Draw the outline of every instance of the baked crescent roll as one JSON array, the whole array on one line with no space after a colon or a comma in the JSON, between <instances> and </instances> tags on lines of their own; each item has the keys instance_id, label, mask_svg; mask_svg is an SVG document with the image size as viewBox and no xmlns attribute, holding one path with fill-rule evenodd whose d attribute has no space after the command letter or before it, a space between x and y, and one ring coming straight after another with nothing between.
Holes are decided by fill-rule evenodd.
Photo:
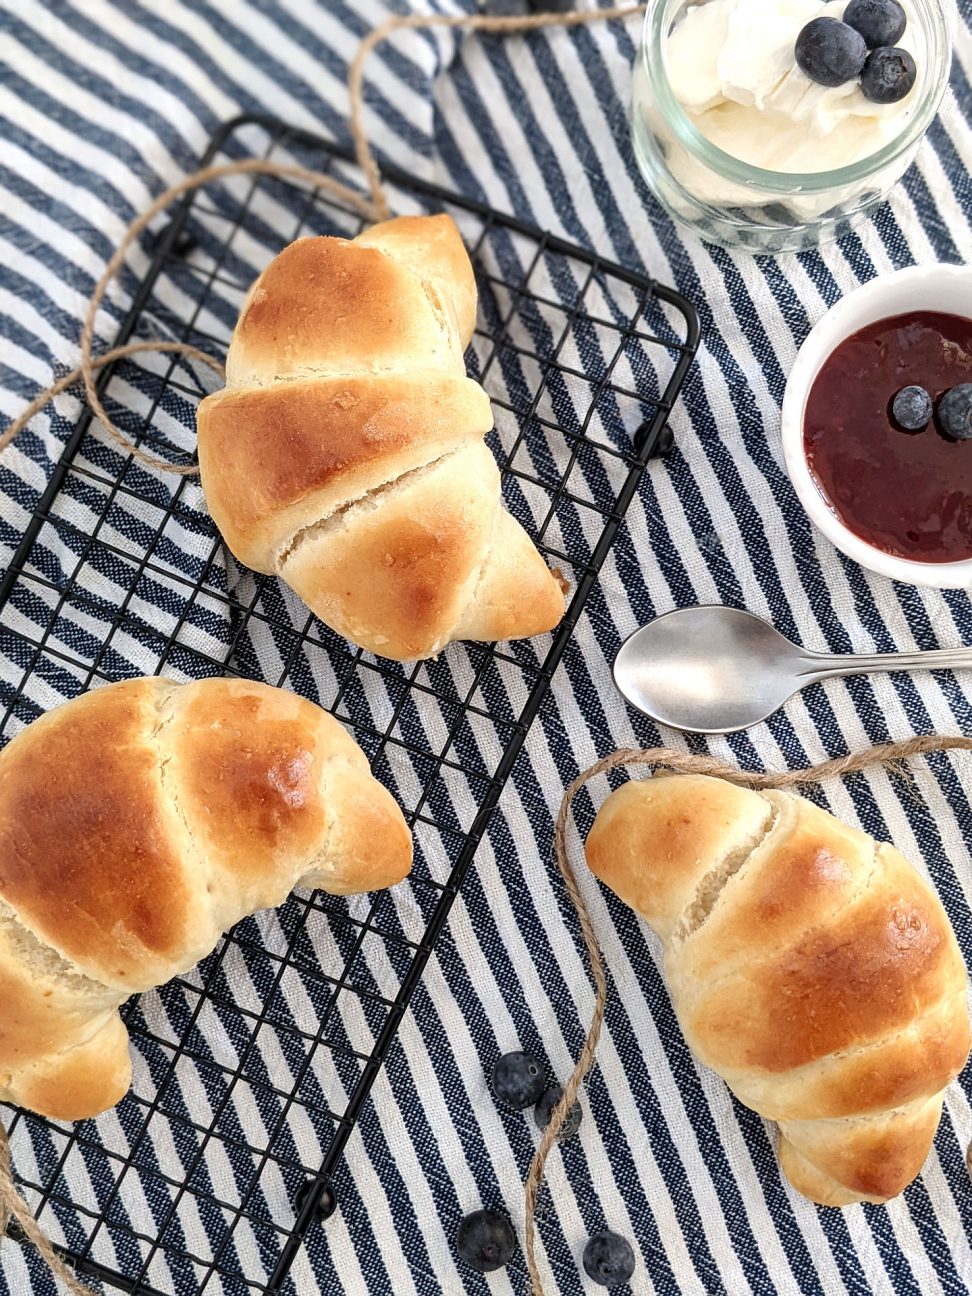
<instances>
[{"instance_id":1,"label":"baked crescent roll","mask_svg":"<svg viewBox=\"0 0 972 1296\"><path fill-rule=\"evenodd\" d=\"M221 933L250 912L280 904L296 884L342 894L387 887L409 873L412 851L410 831L389 792L372 777L365 755L335 719L313 704L281 689L239 680L207 680L182 686L156 678L139 678L94 690L40 717L0 752L0 1097L59 1120L92 1117L120 1100L131 1082L128 1036L117 1009L129 997L180 975L213 949Z\"/></svg>"},{"instance_id":2,"label":"baked crescent roll","mask_svg":"<svg viewBox=\"0 0 972 1296\"><path fill-rule=\"evenodd\" d=\"M564 591L527 536L502 504L499 469L483 439L494 423L484 388L466 376L463 355L473 333L477 290L468 256L451 217L401 217L377 225L352 241L330 237L301 238L282 251L255 282L243 306L227 355L225 389L204 399L197 414L200 472L209 510L234 556L258 572L279 574L319 618L345 637L379 655L400 660L427 658L456 639L492 640L531 636L554 628L564 613Z\"/></svg>"},{"instance_id":3,"label":"baked crescent roll","mask_svg":"<svg viewBox=\"0 0 972 1296\"><path fill-rule=\"evenodd\" d=\"M944 909L928 882L892 847L844 824L813 804L781 791L754 792L703 776L660 776L624 785L607 798L586 841L587 860L593 873L645 918L663 941L665 977L685 1038L697 1058L720 1074L740 1101L779 1125L781 1167L795 1188L823 1206L885 1201L901 1192L922 1168L939 1122L945 1088L964 1066L970 1046L966 967Z\"/></svg>"}]
</instances>

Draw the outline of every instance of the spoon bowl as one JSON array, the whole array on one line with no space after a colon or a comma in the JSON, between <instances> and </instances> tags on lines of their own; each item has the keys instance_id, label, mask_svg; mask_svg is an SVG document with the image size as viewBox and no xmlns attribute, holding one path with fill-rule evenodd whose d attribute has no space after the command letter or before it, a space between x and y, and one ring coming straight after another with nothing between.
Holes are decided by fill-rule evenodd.
<instances>
[{"instance_id":1,"label":"spoon bowl","mask_svg":"<svg viewBox=\"0 0 972 1296\"><path fill-rule=\"evenodd\" d=\"M679 730L708 734L724 734L744 729L766 720L808 683L854 674L905 669L954 669L972 665L972 648L860 656L819 654L794 645L766 621L742 609L713 605L689 607L667 613L636 631L621 646L612 669L617 688L632 705L657 722Z\"/></svg>"}]
</instances>

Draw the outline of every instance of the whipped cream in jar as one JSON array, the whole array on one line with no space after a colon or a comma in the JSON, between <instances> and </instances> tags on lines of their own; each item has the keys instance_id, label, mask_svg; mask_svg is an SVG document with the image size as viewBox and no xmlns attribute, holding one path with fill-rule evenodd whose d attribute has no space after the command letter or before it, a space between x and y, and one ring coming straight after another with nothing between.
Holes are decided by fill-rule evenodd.
<instances>
[{"instance_id":1,"label":"whipped cream in jar","mask_svg":"<svg viewBox=\"0 0 972 1296\"><path fill-rule=\"evenodd\" d=\"M916 74L913 88L895 102L876 103L863 92L860 75L833 86L817 83L797 64L796 41L807 24L817 19L842 20L848 0L651 0L633 82L633 137L637 161L650 187L668 212L710 241L755 252L797 251L838 237L885 197L911 164L947 88L951 59L952 0L899 0L908 22L896 45L912 57Z\"/></svg>"}]
</instances>

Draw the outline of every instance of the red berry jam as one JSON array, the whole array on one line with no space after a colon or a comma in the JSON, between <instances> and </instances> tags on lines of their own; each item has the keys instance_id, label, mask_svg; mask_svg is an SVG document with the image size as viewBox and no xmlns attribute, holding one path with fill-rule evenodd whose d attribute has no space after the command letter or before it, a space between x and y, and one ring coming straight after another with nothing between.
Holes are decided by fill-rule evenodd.
<instances>
[{"instance_id":1,"label":"red berry jam","mask_svg":"<svg viewBox=\"0 0 972 1296\"><path fill-rule=\"evenodd\" d=\"M921 432L905 432L892 420L891 405L896 392L911 384L926 388L935 403L949 389L972 381L972 320L945 314L923 312L890 318L869 326L844 341L827 360L816 379L807 402L803 432L808 463L820 489L840 520L861 539L892 555L921 562L948 562L972 558L972 441L954 441L942 435L934 418Z\"/></svg>"}]
</instances>

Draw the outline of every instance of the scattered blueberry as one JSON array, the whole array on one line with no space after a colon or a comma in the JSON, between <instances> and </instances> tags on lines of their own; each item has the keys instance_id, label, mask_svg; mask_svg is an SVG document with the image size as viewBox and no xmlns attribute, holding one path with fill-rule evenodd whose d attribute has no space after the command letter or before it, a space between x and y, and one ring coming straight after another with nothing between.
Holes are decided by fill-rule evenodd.
<instances>
[{"instance_id":1,"label":"scattered blueberry","mask_svg":"<svg viewBox=\"0 0 972 1296\"><path fill-rule=\"evenodd\" d=\"M866 98L878 104L886 104L898 102L907 96L915 85L917 74L916 64L910 53L900 48L881 47L873 51L867 59L861 77L861 89Z\"/></svg>"},{"instance_id":2,"label":"scattered blueberry","mask_svg":"<svg viewBox=\"0 0 972 1296\"><path fill-rule=\"evenodd\" d=\"M834 18L820 17L812 20L802 29L796 41L795 52L797 64L812 81L825 86L836 87L852 80L859 76L867 58L868 49L863 36L848 25Z\"/></svg>"},{"instance_id":3,"label":"scattered blueberry","mask_svg":"<svg viewBox=\"0 0 972 1296\"><path fill-rule=\"evenodd\" d=\"M618 1287L629 1282L635 1270L635 1255L630 1243L619 1235L609 1231L603 1231L593 1235L586 1244L583 1255L583 1266L588 1276L597 1284L610 1288Z\"/></svg>"},{"instance_id":4,"label":"scattered blueberry","mask_svg":"<svg viewBox=\"0 0 972 1296\"><path fill-rule=\"evenodd\" d=\"M537 1058L526 1052L515 1051L506 1054L497 1059L492 1068L491 1082L493 1095L498 1102L512 1109L521 1110L534 1105L543 1094L547 1084L544 1068Z\"/></svg>"},{"instance_id":5,"label":"scattered blueberry","mask_svg":"<svg viewBox=\"0 0 972 1296\"><path fill-rule=\"evenodd\" d=\"M183 227L176 236L169 251L169 255L186 256L198 246L198 239L187 229ZM157 236L157 243L161 244L168 234L172 226L171 222L160 229Z\"/></svg>"},{"instance_id":6,"label":"scattered blueberry","mask_svg":"<svg viewBox=\"0 0 972 1296\"><path fill-rule=\"evenodd\" d=\"M179 256L188 256L198 245L198 239L189 231L183 228L177 236L173 244L172 252Z\"/></svg>"},{"instance_id":7,"label":"scattered blueberry","mask_svg":"<svg viewBox=\"0 0 972 1296\"><path fill-rule=\"evenodd\" d=\"M554 1108L563 1096L563 1088L558 1084L554 1084L542 1095L535 1108L534 1119L539 1129L545 1129L549 1122ZM575 1101L570 1109L561 1129L558 1139L561 1142L576 1135L579 1129L582 1118L582 1110L579 1103Z\"/></svg>"},{"instance_id":8,"label":"scattered blueberry","mask_svg":"<svg viewBox=\"0 0 972 1296\"><path fill-rule=\"evenodd\" d=\"M896 45L906 29L907 17L904 10L897 0L850 0L843 16L843 22L856 30L864 39L869 49Z\"/></svg>"},{"instance_id":9,"label":"scattered blueberry","mask_svg":"<svg viewBox=\"0 0 972 1296\"><path fill-rule=\"evenodd\" d=\"M492 1272L509 1264L515 1249L515 1236L512 1226L506 1217L492 1210L482 1209L469 1214L460 1222L456 1239L456 1251L462 1261L480 1273Z\"/></svg>"},{"instance_id":10,"label":"scattered blueberry","mask_svg":"<svg viewBox=\"0 0 972 1296\"><path fill-rule=\"evenodd\" d=\"M915 384L902 388L892 400L892 414L899 426L908 431L917 431L926 427L931 420L933 412L933 403L929 393L922 387Z\"/></svg>"},{"instance_id":11,"label":"scattered blueberry","mask_svg":"<svg viewBox=\"0 0 972 1296\"><path fill-rule=\"evenodd\" d=\"M963 384L948 391L940 400L938 406L938 420L941 430L948 436L956 440L972 440L972 384Z\"/></svg>"}]
</instances>

